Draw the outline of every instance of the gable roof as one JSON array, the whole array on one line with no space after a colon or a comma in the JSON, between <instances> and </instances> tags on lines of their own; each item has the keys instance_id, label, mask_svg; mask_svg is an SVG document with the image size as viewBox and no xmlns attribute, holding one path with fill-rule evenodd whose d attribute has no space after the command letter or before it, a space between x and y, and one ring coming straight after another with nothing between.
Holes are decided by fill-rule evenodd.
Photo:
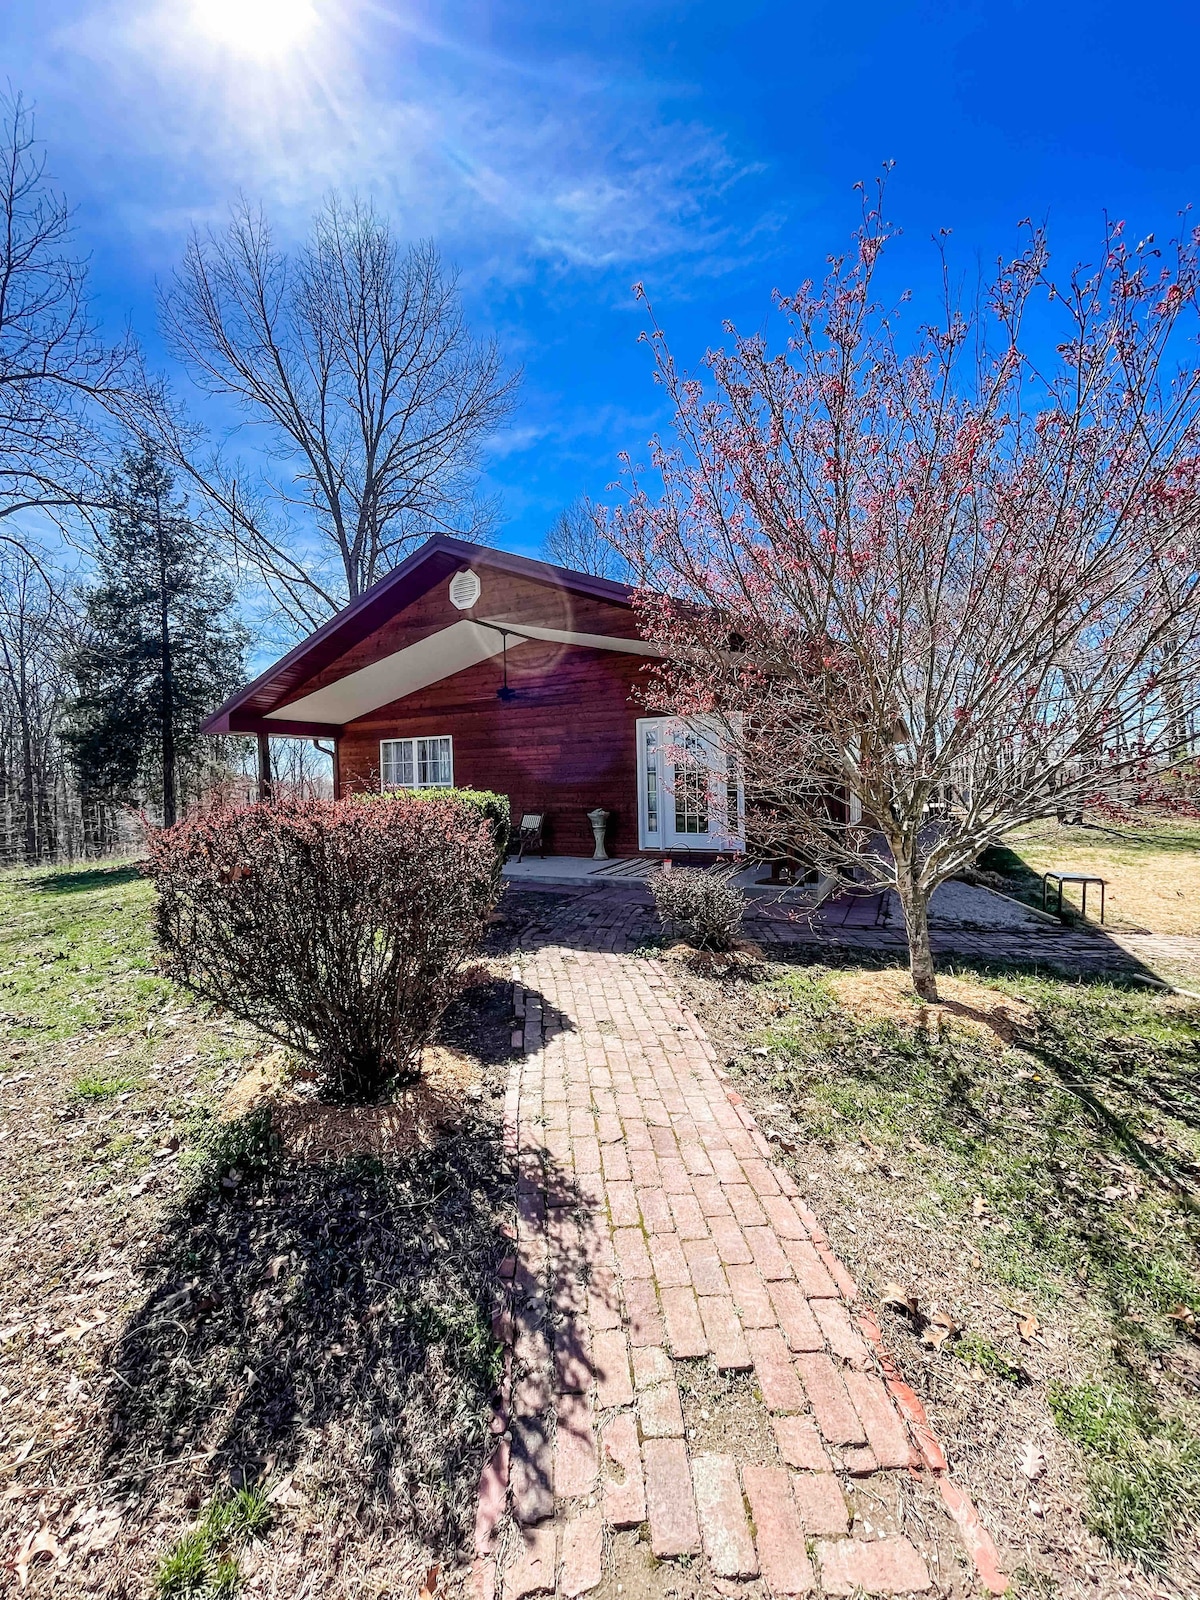
<instances>
[{"instance_id":1,"label":"gable roof","mask_svg":"<svg viewBox=\"0 0 1200 1600\"><path fill-rule=\"evenodd\" d=\"M575 593L628 608L634 591L624 584L439 534L431 537L399 565L254 680L231 696L201 727L205 734L260 732L309 737L335 736L347 718L320 720L325 706L315 693L296 703L297 718L274 709L300 686L372 634L398 612L467 566L521 576ZM646 649L631 639L623 644L638 654ZM599 637L579 635L579 642L600 645ZM551 630L525 628L526 635L548 635ZM481 631L481 624L466 622L471 631ZM347 676L359 678L371 668Z\"/></svg>"}]
</instances>

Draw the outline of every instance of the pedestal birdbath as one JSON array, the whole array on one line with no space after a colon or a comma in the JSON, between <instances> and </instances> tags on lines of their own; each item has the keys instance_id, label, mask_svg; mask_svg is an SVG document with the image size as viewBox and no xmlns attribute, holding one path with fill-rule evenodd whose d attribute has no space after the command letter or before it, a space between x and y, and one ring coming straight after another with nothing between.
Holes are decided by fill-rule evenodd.
<instances>
[{"instance_id":1,"label":"pedestal birdbath","mask_svg":"<svg viewBox=\"0 0 1200 1600\"><path fill-rule=\"evenodd\" d=\"M592 828L595 844L593 859L598 860L605 860L609 859L604 842L604 835L607 822L610 815L609 811L601 808L596 808L586 814Z\"/></svg>"}]
</instances>

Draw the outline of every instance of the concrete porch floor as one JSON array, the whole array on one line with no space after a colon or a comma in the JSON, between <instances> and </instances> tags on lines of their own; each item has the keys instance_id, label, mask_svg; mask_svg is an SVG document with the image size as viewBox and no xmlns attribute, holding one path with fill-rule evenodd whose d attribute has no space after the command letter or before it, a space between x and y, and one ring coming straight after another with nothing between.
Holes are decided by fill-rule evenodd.
<instances>
[{"instance_id":1,"label":"concrete porch floor","mask_svg":"<svg viewBox=\"0 0 1200 1600\"><path fill-rule=\"evenodd\" d=\"M565 886L638 884L646 879L659 863L656 858L640 857L599 860L589 857L557 856L535 857L518 861L511 859L504 865L503 876L511 882L530 882L545 886ZM760 863L753 863L737 873L732 881L739 887L752 890L767 874L768 868ZM769 890L773 895L787 898L791 902L811 897L814 891L811 885L792 890L779 886ZM685 860L675 856L676 865L686 865Z\"/></svg>"},{"instance_id":2,"label":"concrete porch floor","mask_svg":"<svg viewBox=\"0 0 1200 1600\"><path fill-rule=\"evenodd\" d=\"M904 929L903 913L894 890L832 895L817 909L816 885L789 887L764 883L769 868L763 863L752 863L736 874L733 880L761 916L774 914L790 922L797 917L817 919L821 926ZM930 906L930 925L935 928L962 928L998 931L1031 931L1051 925L1058 929L1059 919L983 887L950 880L935 891ZM506 881L540 888L619 889L640 890L658 862L653 858L615 858L599 862L590 857L547 856L507 862L503 871Z\"/></svg>"}]
</instances>

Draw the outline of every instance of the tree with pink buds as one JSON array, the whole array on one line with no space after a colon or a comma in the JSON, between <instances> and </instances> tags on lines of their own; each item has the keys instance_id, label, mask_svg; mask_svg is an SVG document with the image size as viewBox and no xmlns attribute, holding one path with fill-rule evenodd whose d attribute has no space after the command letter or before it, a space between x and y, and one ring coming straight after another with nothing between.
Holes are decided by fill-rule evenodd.
<instances>
[{"instance_id":1,"label":"tree with pink buds","mask_svg":"<svg viewBox=\"0 0 1200 1600\"><path fill-rule=\"evenodd\" d=\"M786 855L897 893L906 919L913 984L923 999L937 999L927 915L932 892L1016 826L1069 807L1129 796L1191 759L1200 668L1200 369L1197 352L1200 231L1187 230L1168 247L1126 243L1121 224L1106 227L1099 263L1054 276L1044 229L1026 224L1023 248L971 305L955 301L942 242L938 320L904 335L903 311L886 312L875 298L880 258L895 232L868 203L851 253L833 261L825 285L776 299L788 336L780 348L729 327L730 348L708 353L702 377L681 373L651 312L650 342L658 378L674 404L674 439L654 441L651 474L626 462L628 496L609 521L609 536L637 573L642 627L663 653L646 696L658 710L716 720L743 767L750 844L764 856Z\"/></svg>"}]
</instances>

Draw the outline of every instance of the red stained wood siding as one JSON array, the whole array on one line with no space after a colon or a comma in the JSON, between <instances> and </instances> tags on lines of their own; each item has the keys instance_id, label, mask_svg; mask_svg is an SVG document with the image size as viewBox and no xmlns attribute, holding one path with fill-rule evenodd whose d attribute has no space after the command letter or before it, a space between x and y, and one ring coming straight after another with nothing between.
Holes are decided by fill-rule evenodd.
<instances>
[{"instance_id":1,"label":"red stained wood siding","mask_svg":"<svg viewBox=\"0 0 1200 1600\"><path fill-rule=\"evenodd\" d=\"M478 604L463 612L450 605L447 582L439 585L402 610L365 639L298 686L275 708L280 710L344 676L419 641L463 619L482 619L519 624L526 623L568 632L580 632L619 638L637 638L636 620L630 608L578 594L550 582L541 583L511 574L488 570L480 572L482 588Z\"/></svg>"},{"instance_id":2,"label":"red stained wood siding","mask_svg":"<svg viewBox=\"0 0 1200 1600\"><path fill-rule=\"evenodd\" d=\"M508 678L517 695L506 703L496 698L502 675L499 657L476 666L348 724L338 746L342 789L379 787L379 744L382 739L447 734L453 737L454 778L457 785L491 789L508 795L515 825L526 811L546 813L548 854L591 855L594 841L585 814L598 805L611 812L605 842L610 855L638 854L635 721L644 713L632 696L646 658L607 651L526 643L510 649Z\"/></svg>"},{"instance_id":3,"label":"red stained wood siding","mask_svg":"<svg viewBox=\"0 0 1200 1600\"><path fill-rule=\"evenodd\" d=\"M585 814L598 805L611 812L605 843L614 856L638 853L635 722L644 712L633 691L646 680L644 655L514 639L508 649L508 681L516 696L505 702L496 696L502 680L502 661L498 656L348 723L338 743L337 773L340 792L379 786L381 739L448 734L453 738L455 783L508 794L515 823L524 812L545 812L548 854L591 855L594 841ZM629 608L514 575L481 570L482 589L478 605L464 613L450 606L446 583L419 598L366 639L292 691L293 702L338 678L469 616L620 638L636 638L636 622Z\"/></svg>"}]
</instances>

